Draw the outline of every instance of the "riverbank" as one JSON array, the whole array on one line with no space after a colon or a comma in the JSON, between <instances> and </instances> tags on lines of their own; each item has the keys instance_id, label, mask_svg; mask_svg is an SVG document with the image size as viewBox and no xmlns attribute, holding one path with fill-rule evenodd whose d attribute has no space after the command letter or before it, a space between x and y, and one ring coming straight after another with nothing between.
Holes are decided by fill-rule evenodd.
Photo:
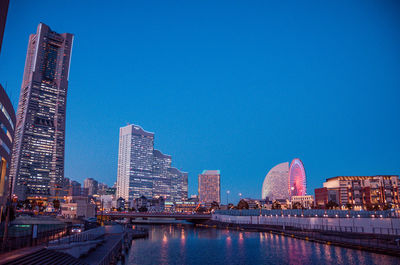
<instances>
[{"instance_id":1,"label":"riverbank","mask_svg":"<svg viewBox=\"0 0 400 265\"><path fill-rule=\"evenodd\" d=\"M342 232L319 230L315 229L311 230L303 229L299 229L295 227L285 226L279 226L260 224L262 225L254 224L243 224L229 223L212 220L210 220L202 224L197 224L198 227L203 227L254 232L266 232L308 241L324 244L366 251L400 257L400 253L399 238L395 236L370 234L349 232L346 233Z\"/></svg>"}]
</instances>

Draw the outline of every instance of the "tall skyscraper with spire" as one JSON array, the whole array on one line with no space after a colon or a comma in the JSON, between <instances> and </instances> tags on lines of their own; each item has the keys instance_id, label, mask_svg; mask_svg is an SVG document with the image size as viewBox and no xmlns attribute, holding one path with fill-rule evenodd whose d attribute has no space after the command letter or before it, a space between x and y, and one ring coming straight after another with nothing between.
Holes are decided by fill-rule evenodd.
<instances>
[{"instance_id":1,"label":"tall skyscraper with spire","mask_svg":"<svg viewBox=\"0 0 400 265\"><path fill-rule=\"evenodd\" d=\"M69 33L60 34L53 31L47 25L39 23L36 34L30 35L20 96L17 113L17 120L13 153L13 158L10 173L15 182L14 192L21 199L32 197L46 198L59 196L61 185L64 175L64 157L65 135L66 106L71 54L73 42L73 35Z\"/></svg>"}]
</instances>

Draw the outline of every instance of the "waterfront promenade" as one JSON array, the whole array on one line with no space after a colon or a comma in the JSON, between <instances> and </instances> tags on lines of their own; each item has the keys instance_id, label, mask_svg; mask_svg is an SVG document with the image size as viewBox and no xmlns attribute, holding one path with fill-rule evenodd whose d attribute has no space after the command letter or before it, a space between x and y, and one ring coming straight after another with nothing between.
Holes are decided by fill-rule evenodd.
<instances>
[{"instance_id":1,"label":"waterfront promenade","mask_svg":"<svg viewBox=\"0 0 400 265\"><path fill-rule=\"evenodd\" d=\"M360 249L381 253L400 256L400 219L395 217L390 217L390 212L383 213L377 217L371 217L364 214L363 218L358 214L354 215L346 214L335 214L327 212L321 217L313 215L308 212L308 216L295 214L297 212L276 210L270 211L259 211L257 216L254 210L234 210L230 211L217 211L212 217L212 221L206 223L207 226L213 226L221 228L274 233L306 240L314 241L319 243L332 244L344 247Z\"/></svg>"}]
</instances>

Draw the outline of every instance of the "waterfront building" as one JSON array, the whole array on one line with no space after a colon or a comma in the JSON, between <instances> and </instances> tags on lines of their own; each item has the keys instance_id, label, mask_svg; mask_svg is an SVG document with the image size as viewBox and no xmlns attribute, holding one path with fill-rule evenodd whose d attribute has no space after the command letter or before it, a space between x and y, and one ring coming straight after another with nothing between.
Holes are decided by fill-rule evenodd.
<instances>
[{"instance_id":1,"label":"waterfront building","mask_svg":"<svg viewBox=\"0 0 400 265\"><path fill-rule=\"evenodd\" d=\"M121 128L120 129L117 183L117 197L121 197L130 202L142 196L149 198L157 198L161 197L168 202L173 202L177 200L186 200L188 188L188 174L171 167L172 158L158 150L154 149L154 133L148 132L144 130L139 126L131 124Z\"/></svg>"},{"instance_id":2,"label":"waterfront building","mask_svg":"<svg viewBox=\"0 0 400 265\"><path fill-rule=\"evenodd\" d=\"M203 173L198 175L198 189L199 199L200 203L204 203L208 205L215 201L219 204L221 203L220 194L220 170L205 170L202 172Z\"/></svg>"},{"instance_id":3,"label":"waterfront building","mask_svg":"<svg viewBox=\"0 0 400 265\"><path fill-rule=\"evenodd\" d=\"M297 203L299 203L303 209L304 208L308 209L311 208L314 204L314 197L311 195L306 195L302 196L293 196L291 197L291 201L292 207Z\"/></svg>"},{"instance_id":4,"label":"waterfront building","mask_svg":"<svg viewBox=\"0 0 400 265\"><path fill-rule=\"evenodd\" d=\"M172 159L170 155L163 154L161 151L154 149L153 154L154 158L153 163L153 197L162 197L167 200L171 202L171 179L168 174L168 170L171 166Z\"/></svg>"},{"instance_id":5,"label":"waterfront building","mask_svg":"<svg viewBox=\"0 0 400 265\"><path fill-rule=\"evenodd\" d=\"M242 199L245 203L246 202L249 207L249 209L258 209L262 208L264 201L259 199L246 198Z\"/></svg>"},{"instance_id":6,"label":"waterfront building","mask_svg":"<svg viewBox=\"0 0 400 265\"><path fill-rule=\"evenodd\" d=\"M66 105L71 53L73 41L73 35L68 33L59 34L51 30L49 26L40 23L35 34L30 35L17 114L17 119L13 152L13 158L10 173L15 182L14 191L19 199L30 198L41 198L58 197L64 174L65 121L66 117Z\"/></svg>"},{"instance_id":7,"label":"waterfront building","mask_svg":"<svg viewBox=\"0 0 400 265\"><path fill-rule=\"evenodd\" d=\"M153 178L152 174L153 164L153 159L154 133L148 132L144 130L139 126L133 124L120 128L118 164L117 183L117 197L122 197L127 201L131 201L141 196L152 197L153 189Z\"/></svg>"},{"instance_id":8,"label":"waterfront building","mask_svg":"<svg viewBox=\"0 0 400 265\"><path fill-rule=\"evenodd\" d=\"M315 189L315 205L317 208L321 208L324 209L328 203L329 202L339 203L339 189L337 188L333 188L329 189L325 187L321 188L319 188Z\"/></svg>"},{"instance_id":9,"label":"waterfront building","mask_svg":"<svg viewBox=\"0 0 400 265\"><path fill-rule=\"evenodd\" d=\"M165 208L165 201L163 197L153 198L147 198L144 196L140 196L142 197L137 198L133 201L132 208L133 208L137 211L157 212L164 212Z\"/></svg>"},{"instance_id":10,"label":"waterfront building","mask_svg":"<svg viewBox=\"0 0 400 265\"><path fill-rule=\"evenodd\" d=\"M96 205L92 203L89 202L87 197L77 196L67 196L66 199L65 203L61 203L61 215L65 218L69 219L86 218L95 217L96 211Z\"/></svg>"},{"instance_id":11,"label":"waterfront building","mask_svg":"<svg viewBox=\"0 0 400 265\"><path fill-rule=\"evenodd\" d=\"M327 179L323 184L323 188L315 189L316 205L321 207L328 202L331 201L337 204L342 208L346 208L349 204L353 209L364 209L368 210L375 209L382 209L400 206L399 183L400 183L398 175L378 175L374 176L339 176Z\"/></svg>"},{"instance_id":12,"label":"waterfront building","mask_svg":"<svg viewBox=\"0 0 400 265\"><path fill-rule=\"evenodd\" d=\"M275 166L269 171L264 180L262 187L262 199L268 198L268 200L285 199L285 200L289 198L289 192L288 188L289 184L289 162L285 162L279 164Z\"/></svg>"},{"instance_id":13,"label":"waterfront building","mask_svg":"<svg viewBox=\"0 0 400 265\"><path fill-rule=\"evenodd\" d=\"M186 172L182 172L179 170L175 168L168 168L167 172L168 178L170 181L170 200L171 202L187 200L188 196L188 173Z\"/></svg>"},{"instance_id":14,"label":"waterfront building","mask_svg":"<svg viewBox=\"0 0 400 265\"><path fill-rule=\"evenodd\" d=\"M306 175L305 171L304 166L301 160L297 158L296 158L291 162L289 170L289 197L296 196L302 196L306 195Z\"/></svg>"},{"instance_id":15,"label":"waterfront building","mask_svg":"<svg viewBox=\"0 0 400 265\"><path fill-rule=\"evenodd\" d=\"M180 213L191 213L195 212L199 204L197 199L193 199L191 198L186 201L178 201L174 203L174 211Z\"/></svg>"},{"instance_id":16,"label":"waterfront building","mask_svg":"<svg viewBox=\"0 0 400 265\"><path fill-rule=\"evenodd\" d=\"M88 189L88 194L89 196L93 196L93 195L97 194L98 188L98 181L97 181L92 178L86 178L84 181L84 188Z\"/></svg>"}]
</instances>

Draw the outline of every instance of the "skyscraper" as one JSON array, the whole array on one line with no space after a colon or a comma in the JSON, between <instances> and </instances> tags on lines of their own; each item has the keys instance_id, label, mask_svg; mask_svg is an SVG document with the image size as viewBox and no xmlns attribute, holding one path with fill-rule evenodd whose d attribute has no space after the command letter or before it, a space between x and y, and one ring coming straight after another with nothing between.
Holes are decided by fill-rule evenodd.
<instances>
[{"instance_id":1,"label":"skyscraper","mask_svg":"<svg viewBox=\"0 0 400 265\"><path fill-rule=\"evenodd\" d=\"M219 203L221 202L220 197L220 171L218 170L204 170L198 177L198 186L199 200L201 203L210 204L215 201L215 202Z\"/></svg>"},{"instance_id":2,"label":"skyscraper","mask_svg":"<svg viewBox=\"0 0 400 265\"><path fill-rule=\"evenodd\" d=\"M171 179L168 174L168 170L171 166L172 159L171 156L162 153L158 150L155 149L153 152L153 190L153 197L162 197L166 200L171 201Z\"/></svg>"},{"instance_id":3,"label":"skyscraper","mask_svg":"<svg viewBox=\"0 0 400 265\"><path fill-rule=\"evenodd\" d=\"M117 184L117 198L121 197L128 201L132 201L136 198L143 196L151 198L153 193L153 179L152 175L153 169L154 133L148 132L144 130L139 126L133 124L120 128L118 165Z\"/></svg>"},{"instance_id":4,"label":"skyscraper","mask_svg":"<svg viewBox=\"0 0 400 265\"><path fill-rule=\"evenodd\" d=\"M306 194L306 176L304 166L301 160L297 158L294 158L290 165L289 172L289 181L290 179L289 188L289 192L290 198L293 196L305 196Z\"/></svg>"},{"instance_id":5,"label":"skyscraper","mask_svg":"<svg viewBox=\"0 0 400 265\"><path fill-rule=\"evenodd\" d=\"M98 186L98 181L97 181L92 178L86 178L84 181L84 188L88 189L88 195L91 196L95 194L97 194Z\"/></svg>"},{"instance_id":6,"label":"skyscraper","mask_svg":"<svg viewBox=\"0 0 400 265\"><path fill-rule=\"evenodd\" d=\"M175 168L168 168L168 179L170 183L170 201L174 201L173 202L186 200L188 196L188 173L184 172L182 172L179 170Z\"/></svg>"},{"instance_id":7,"label":"skyscraper","mask_svg":"<svg viewBox=\"0 0 400 265\"><path fill-rule=\"evenodd\" d=\"M289 185L289 162L285 162L279 164L275 166L269 171L264 180L262 188L262 199L269 198L269 200L284 199L288 199L289 197L288 185Z\"/></svg>"},{"instance_id":8,"label":"skyscraper","mask_svg":"<svg viewBox=\"0 0 400 265\"><path fill-rule=\"evenodd\" d=\"M14 191L21 199L28 197L43 197L58 196L64 173L64 156L65 134L66 105L71 53L73 41L73 35L68 33L59 34L51 30L49 26L39 23L36 34L30 34L17 114L17 121L15 133L15 141L13 151L13 159L10 173L15 182Z\"/></svg>"},{"instance_id":9,"label":"skyscraper","mask_svg":"<svg viewBox=\"0 0 400 265\"><path fill-rule=\"evenodd\" d=\"M161 152L161 151L154 149L154 133L148 132L144 130L139 126L133 124L120 128L118 164L117 185L117 198L121 197L127 201L132 201L142 196L149 198L156 197L162 197L167 201L173 202L178 200L181 201L187 199L187 190L188 186L187 177L187 173L182 172L175 168L171 168L172 157Z\"/></svg>"}]
</instances>

